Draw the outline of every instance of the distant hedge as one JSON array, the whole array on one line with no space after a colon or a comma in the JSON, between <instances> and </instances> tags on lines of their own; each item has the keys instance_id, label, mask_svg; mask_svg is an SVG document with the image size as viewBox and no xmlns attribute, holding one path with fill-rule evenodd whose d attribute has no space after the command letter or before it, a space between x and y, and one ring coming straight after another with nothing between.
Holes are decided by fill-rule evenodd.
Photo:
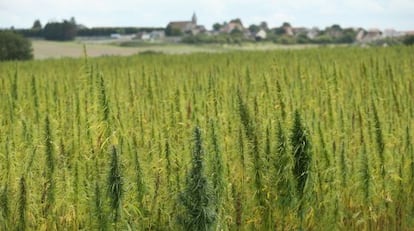
<instances>
[{"instance_id":1,"label":"distant hedge","mask_svg":"<svg viewBox=\"0 0 414 231\"><path fill-rule=\"evenodd\" d=\"M13 60L29 60L33 58L32 50L32 46L30 40L26 39L22 35L15 33L11 31L0 31L0 61Z\"/></svg>"},{"instance_id":2,"label":"distant hedge","mask_svg":"<svg viewBox=\"0 0 414 231\"><path fill-rule=\"evenodd\" d=\"M77 29L76 25L66 20L65 19L62 23L58 22L53 22L46 24L46 25L43 30L43 34L45 39L50 40L64 41L73 40L77 34Z\"/></svg>"}]
</instances>

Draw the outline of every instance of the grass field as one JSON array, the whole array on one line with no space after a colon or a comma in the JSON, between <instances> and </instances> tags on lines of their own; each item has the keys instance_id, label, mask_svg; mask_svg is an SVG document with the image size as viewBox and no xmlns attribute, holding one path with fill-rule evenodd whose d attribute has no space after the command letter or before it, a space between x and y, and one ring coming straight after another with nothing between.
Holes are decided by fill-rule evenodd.
<instances>
[{"instance_id":1,"label":"grass field","mask_svg":"<svg viewBox=\"0 0 414 231\"><path fill-rule=\"evenodd\" d=\"M414 78L414 47L366 48L338 47L268 51L234 51L214 53L195 53L176 55L147 55L69 58L0 63L0 197L0 230L414 230ZM73 43L59 43L59 49L75 50L74 56L82 55L82 45ZM102 45L89 45L88 54ZM34 42L35 47L54 43ZM115 50L124 48L110 47Z\"/></svg>"}]
</instances>

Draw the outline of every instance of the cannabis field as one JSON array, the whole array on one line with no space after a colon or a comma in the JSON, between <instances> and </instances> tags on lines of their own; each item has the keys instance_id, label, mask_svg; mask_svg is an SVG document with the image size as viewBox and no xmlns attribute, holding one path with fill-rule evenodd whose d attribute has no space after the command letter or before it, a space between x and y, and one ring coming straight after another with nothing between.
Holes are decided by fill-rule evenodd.
<instances>
[{"instance_id":1,"label":"cannabis field","mask_svg":"<svg viewBox=\"0 0 414 231\"><path fill-rule=\"evenodd\" d=\"M218 54L163 55L151 54L126 57L108 57L0 63L0 230L307 230L414 230L414 47L393 47L389 48L322 48L301 50L234 52Z\"/></svg>"}]
</instances>

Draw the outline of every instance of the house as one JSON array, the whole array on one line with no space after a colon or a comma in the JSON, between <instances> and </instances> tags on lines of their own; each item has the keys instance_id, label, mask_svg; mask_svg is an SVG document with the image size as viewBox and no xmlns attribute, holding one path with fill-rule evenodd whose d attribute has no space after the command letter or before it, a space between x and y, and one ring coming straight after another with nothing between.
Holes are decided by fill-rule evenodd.
<instances>
[{"instance_id":1,"label":"house","mask_svg":"<svg viewBox=\"0 0 414 231\"><path fill-rule=\"evenodd\" d=\"M378 29L371 29L366 31L362 29L359 29L356 36L356 41L364 43L367 42L372 42L379 39L383 38L383 33Z\"/></svg>"},{"instance_id":2,"label":"house","mask_svg":"<svg viewBox=\"0 0 414 231\"><path fill-rule=\"evenodd\" d=\"M361 42L362 42L365 35L365 30L361 28L360 27L357 31L356 38L355 37L356 41Z\"/></svg>"},{"instance_id":3,"label":"house","mask_svg":"<svg viewBox=\"0 0 414 231\"><path fill-rule=\"evenodd\" d=\"M264 29L260 29L255 35L255 37L254 35L256 41L260 41L266 39L267 35L266 31Z\"/></svg>"},{"instance_id":4,"label":"house","mask_svg":"<svg viewBox=\"0 0 414 231\"><path fill-rule=\"evenodd\" d=\"M167 26L167 35L169 30L170 34L171 36L171 32L179 32L183 34L193 34L193 32L197 32L197 18L195 13L194 13L191 21L175 21L169 22L169 24Z\"/></svg>"},{"instance_id":5,"label":"house","mask_svg":"<svg viewBox=\"0 0 414 231\"><path fill-rule=\"evenodd\" d=\"M146 41L150 40L150 34L146 32L140 32L136 34L135 39L137 39L141 40Z\"/></svg>"},{"instance_id":6,"label":"house","mask_svg":"<svg viewBox=\"0 0 414 231\"><path fill-rule=\"evenodd\" d=\"M378 29L371 29L367 31L366 31L365 35L364 33L363 41L367 42L371 42L382 38L382 32Z\"/></svg>"},{"instance_id":7,"label":"house","mask_svg":"<svg viewBox=\"0 0 414 231\"><path fill-rule=\"evenodd\" d=\"M414 36L414 31L404 31L403 33L402 31L402 36Z\"/></svg>"},{"instance_id":8,"label":"house","mask_svg":"<svg viewBox=\"0 0 414 231\"><path fill-rule=\"evenodd\" d=\"M296 36L300 34L304 34L306 35L309 30L307 28L303 27L294 27L296 28L292 28L294 35L296 35Z\"/></svg>"},{"instance_id":9,"label":"house","mask_svg":"<svg viewBox=\"0 0 414 231\"><path fill-rule=\"evenodd\" d=\"M289 24L285 24L287 25L283 25L282 27L284 31L284 34L288 36L294 36L294 31L291 25Z\"/></svg>"},{"instance_id":10,"label":"house","mask_svg":"<svg viewBox=\"0 0 414 231\"><path fill-rule=\"evenodd\" d=\"M157 31L158 30L153 30L155 31L150 32L150 38L153 40L159 40L165 38L165 32L161 30Z\"/></svg>"},{"instance_id":11,"label":"house","mask_svg":"<svg viewBox=\"0 0 414 231\"><path fill-rule=\"evenodd\" d=\"M369 31L368 29L366 36L365 34L365 38L367 38L373 40L380 39L382 36L382 32L378 29L370 29Z\"/></svg>"},{"instance_id":12,"label":"house","mask_svg":"<svg viewBox=\"0 0 414 231\"><path fill-rule=\"evenodd\" d=\"M230 34L233 30L237 30L243 32L245 30L240 20L234 20L224 25L223 26L220 31L223 33L225 33Z\"/></svg>"},{"instance_id":13,"label":"house","mask_svg":"<svg viewBox=\"0 0 414 231\"><path fill-rule=\"evenodd\" d=\"M307 37L310 39L315 39L319 34L320 33L319 29L320 28L314 27L307 32Z\"/></svg>"},{"instance_id":14,"label":"house","mask_svg":"<svg viewBox=\"0 0 414 231\"><path fill-rule=\"evenodd\" d=\"M403 36L403 33L395 30L396 29L385 29L383 32L383 37L389 37L393 38L394 37L398 37Z\"/></svg>"},{"instance_id":15,"label":"house","mask_svg":"<svg viewBox=\"0 0 414 231\"><path fill-rule=\"evenodd\" d=\"M135 38L144 41L150 41L161 40L165 38L165 33L164 31L160 31L154 30L155 31L147 32L140 32L136 34Z\"/></svg>"},{"instance_id":16,"label":"house","mask_svg":"<svg viewBox=\"0 0 414 231\"><path fill-rule=\"evenodd\" d=\"M206 33L207 31L208 30L204 27L206 26L201 25L197 25L195 29L193 30L193 34Z\"/></svg>"},{"instance_id":17,"label":"house","mask_svg":"<svg viewBox=\"0 0 414 231\"><path fill-rule=\"evenodd\" d=\"M111 35L110 33L110 38L115 39L120 39L121 38L121 34L117 33L112 33Z\"/></svg>"}]
</instances>

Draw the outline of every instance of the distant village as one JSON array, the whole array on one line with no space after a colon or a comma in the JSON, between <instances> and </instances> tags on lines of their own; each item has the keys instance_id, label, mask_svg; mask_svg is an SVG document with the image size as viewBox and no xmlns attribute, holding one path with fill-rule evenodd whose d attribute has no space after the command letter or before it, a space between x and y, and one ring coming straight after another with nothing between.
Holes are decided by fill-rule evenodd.
<instances>
[{"instance_id":1,"label":"distant village","mask_svg":"<svg viewBox=\"0 0 414 231\"><path fill-rule=\"evenodd\" d=\"M342 28L338 25L333 25L322 30L316 27L311 28L299 27L295 27L285 22L279 27L273 28L269 28L266 22L262 22L257 25L252 25L245 27L240 19L234 19L227 22L214 24L212 30L207 30L205 26L198 24L196 13L194 13L189 21L170 21L164 30L158 30L142 32L138 33L129 38L145 41L157 41L164 40L178 42L182 41L185 42L221 42L220 38L228 39L229 38L234 38L238 41L250 40L251 41L270 41L284 43L307 43L311 42L320 43L368 43L386 39L398 38L407 35L414 35L414 31L397 31L393 29L388 29L383 31L374 28L370 29L358 28ZM117 34L113 37L122 38L122 35Z\"/></svg>"},{"instance_id":2,"label":"distant village","mask_svg":"<svg viewBox=\"0 0 414 231\"><path fill-rule=\"evenodd\" d=\"M171 21L165 27L153 28L149 27L145 28L141 27L99 27L89 28L77 23L73 17L69 20L63 20L63 22L49 22L43 27L38 19L36 20L31 29L26 29L14 30L28 37L42 37L49 40L71 40L75 39L86 40L106 40L110 39L125 43L132 42L172 42L176 43L180 42L187 43L240 43L248 41L255 42L268 41L283 44L307 44L311 43L318 44L363 44L376 43L379 45L385 45L400 41L405 35L414 36L414 31L397 31L393 29L381 30L373 28L368 29L362 28L343 28L337 24L321 29L316 27L311 28L301 27L296 27L287 22L282 23L279 27L270 28L266 22L261 22L247 26L243 24L241 19L237 18L224 23L215 23L210 31L203 25L199 25L196 13L193 13L189 20L177 21Z\"/></svg>"}]
</instances>

